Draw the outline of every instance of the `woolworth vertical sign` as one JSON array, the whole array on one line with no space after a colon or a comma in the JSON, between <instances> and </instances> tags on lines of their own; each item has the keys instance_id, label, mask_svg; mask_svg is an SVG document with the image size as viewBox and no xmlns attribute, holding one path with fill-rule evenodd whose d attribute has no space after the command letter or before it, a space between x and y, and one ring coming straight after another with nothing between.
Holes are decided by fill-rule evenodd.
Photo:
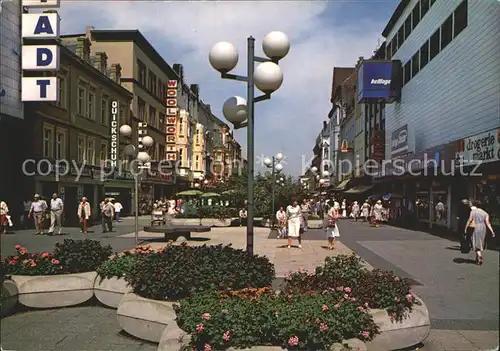
<instances>
[{"instance_id":1,"label":"woolworth vertical sign","mask_svg":"<svg viewBox=\"0 0 500 351\"><path fill-rule=\"evenodd\" d=\"M37 45L22 45L22 70L31 71L59 71L60 48L59 45L47 45L46 39L54 40L60 38L60 18L57 12L51 13L23 13L21 30L23 39L37 40ZM59 81L57 77L26 77L22 76L21 95L22 101L59 101ZM44 8L51 9L60 7L60 0L23 0L21 5L25 8Z\"/></svg>"},{"instance_id":2,"label":"woolworth vertical sign","mask_svg":"<svg viewBox=\"0 0 500 351\"><path fill-rule=\"evenodd\" d=\"M167 88L167 98L166 102L167 106L166 115L166 160L169 161L177 161L177 152L176 148L177 136L177 118L178 114L177 101L177 92L178 82L175 80L169 80Z\"/></svg>"}]
</instances>

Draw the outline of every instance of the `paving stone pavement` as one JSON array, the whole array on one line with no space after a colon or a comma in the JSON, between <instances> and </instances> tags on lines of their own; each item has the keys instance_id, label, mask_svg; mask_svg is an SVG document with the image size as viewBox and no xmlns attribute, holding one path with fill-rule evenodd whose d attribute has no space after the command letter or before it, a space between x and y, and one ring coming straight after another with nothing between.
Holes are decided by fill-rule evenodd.
<instances>
[{"instance_id":1,"label":"paving stone pavement","mask_svg":"<svg viewBox=\"0 0 500 351\"><path fill-rule=\"evenodd\" d=\"M286 244L284 240L268 239L269 229L255 228L255 252L266 256L275 263L278 276L284 276L288 271L300 268L311 270L329 255L355 251L371 265L377 268L393 270L398 275L412 279L417 284L412 288L426 302L431 314L433 330L420 351L485 351L494 350L498 345L498 253L487 251L485 263L481 268L466 262L469 257L460 254L455 243L422 232L406 230L387 226L379 229L370 228L365 223L352 223L345 219L339 224L342 242L333 253L321 247L326 244L323 230L312 230L308 232L302 249L280 247ZM142 351L156 350L156 345L135 339L121 332L116 319L116 311L96 305L85 305L71 308L23 312L1 319L1 344L4 350L48 350L103 351L109 350ZM56 242L66 237L77 238L83 237L76 229L68 229L69 235L60 237L34 237L28 231L2 237L2 255L11 254L14 243L19 243L34 251L49 251ZM116 251L134 246L133 222L129 219L118 225L115 233L104 236L97 227L90 237L111 244ZM235 248L245 248L245 228L216 228L211 232L198 235L210 240L189 242L194 245L225 243L231 242ZM140 233L143 240L151 240L152 246L161 246L160 235ZM147 224L148 218L141 218L141 226Z\"/></svg>"}]
</instances>

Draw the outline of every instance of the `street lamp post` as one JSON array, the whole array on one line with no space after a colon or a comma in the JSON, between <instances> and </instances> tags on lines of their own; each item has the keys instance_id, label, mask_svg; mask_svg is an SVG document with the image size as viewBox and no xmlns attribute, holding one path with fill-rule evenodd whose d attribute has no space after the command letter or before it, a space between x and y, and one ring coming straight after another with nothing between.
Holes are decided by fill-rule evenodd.
<instances>
[{"instance_id":1,"label":"street lamp post","mask_svg":"<svg viewBox=\"0 0 500 351\"><path fill-rule=\"evenodd\" d=\"M139 240L138 236L139 230L139 174L144 169L149 169L150 167L149 160L150 162L150 155L145 151L140 151L145 147L149 148L153 145L154 141L151 137L146 135L146 136L138 136L138 146L130 144L125 146L125 155L134 158L134 163L131 170L134 176L134 186L135 196L134 200L135 214L135 242L137 246ZM119 130L120 134L123 136L128 137L132 135L132 128L128 125L122 125Z\"/></svg>"},{"instance_id":2,"label":"street lamp post","mask_svg":"<svg viewBox=\"0 0 500 351\"><path fill-rule=\"evenodd\" d=\"M262 47L267 58L255 56L255 39L251 36L247 38L247 76L242 76L227 73L235 68L238 62L238 52L232 44L227 42L218 42L209 53L209 61L213 68L221 73L221 78L247 82L247 100L240 97L233 97L224 102L223 112L226 119L234 125L234 129L247 127L248 186L248 205L247 214L248 218L247 233L247 251L253 254L254 201L253 191L254 175L254 104L269 99L272 93L281 86L283 79L281 70L277 63L289 53L290 43L285 33L275 31L268 34L263 40ZM265 94L260 96L254 97L254 85ZM255 62L261 63L255 69Z\"/></svg>"},{"instance_id":3,"label":"street lamp post","mask_svg":"<svg viewBox=\"0 0 500 351\"><path fill-rule=\"evenodd\" d=\"M264 158L264 165L269 168L271 168L272 184L272 201L271 226L273 227L274 223L275 205L275 190L276 182L280 182L276 180L276 174L283 170L283 166L280 162L283 160L284 156L282 153L278 153L271 158Z\"/></svg>"}]
</instances>

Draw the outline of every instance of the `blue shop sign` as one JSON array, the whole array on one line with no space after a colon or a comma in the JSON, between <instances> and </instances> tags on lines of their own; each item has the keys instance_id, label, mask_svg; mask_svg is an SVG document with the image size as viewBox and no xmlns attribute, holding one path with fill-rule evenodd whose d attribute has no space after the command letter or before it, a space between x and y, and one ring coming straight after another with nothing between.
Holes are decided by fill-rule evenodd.
<instances>
[{"instance_id":1,"label":"blue shop sign","mask_svg":"<svg viewBox=\"0 0 500 351\"><path fill-rule=\"evenodd\" d=\"M397 60L367 60L362 62L361 66L358 69L358 103L382 102L389 103L400 100L402 81L402 70L401 61Z\"/></svg>"}]
</instances>

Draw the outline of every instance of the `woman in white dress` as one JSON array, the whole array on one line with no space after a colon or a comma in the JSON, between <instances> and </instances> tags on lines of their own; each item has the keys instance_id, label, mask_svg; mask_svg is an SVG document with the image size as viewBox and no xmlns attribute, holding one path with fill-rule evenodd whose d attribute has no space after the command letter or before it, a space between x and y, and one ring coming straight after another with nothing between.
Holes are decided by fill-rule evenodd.
<instances>
[{"instance_id":1,"label":"woman in white dress","mask_svg":"<svg viewBox=\"0 0 500 351\"><path fill-rule=\"evenodd\" d=\"M362 206L362 212L361 214L363 218L364 216L364 221L367 222L370 215L370 209L371 207L368 200L365 200L364 204Z\"/></svg>"},{"instance_id":2,"label":"woman in white dress","mask_svg":"<svg viewBox=\"0 0 500 351\"><path fill-rule=\"evenodd\" d=\"M342 218L347 218L347 204L345 198L342 202L341 209L342 207Z\"/></svg>"},{"instance_id":3,"label":"woman in white dress","mask_svg":"<svg viewBox=\"0 0 500 351\"><path fill-rule=\"evenodd\" d=\"M332 206L327 215L328 222L327 229L328 250L333 250L334 248L334 244L335 238L340 236L338 228L337 223L336 223L340 216L339 210L339 206Z\"/></svg>"},{"instance_id":4,"label":"woman in white dress","mask_svg":"<svg viewBox=\"0 0 500 351\"><path fill-rule=\"evenodd\" d=\"M286 215L288 219L288 248L291 248L292 240L297 237L299 243L298 247L302 249L300 232L301 218L301 208L295 199L292 204L287 207L286 211Z\"/></svg>"}]
</instances>

